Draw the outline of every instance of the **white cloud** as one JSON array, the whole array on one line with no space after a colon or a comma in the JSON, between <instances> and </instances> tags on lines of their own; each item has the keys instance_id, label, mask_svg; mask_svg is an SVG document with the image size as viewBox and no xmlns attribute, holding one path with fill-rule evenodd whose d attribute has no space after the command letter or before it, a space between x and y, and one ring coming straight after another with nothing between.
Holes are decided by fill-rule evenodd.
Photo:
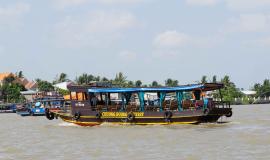
<instances>
[{"instance_id":1,"label":"white cloud","mask_svg":"<svg viewBox=\"0 0 270 160\"><path fill-rule=\"evenodd\" d=\"M86 4L90 4L90 3L94 4L94 3L106 5L130 5L137 4L145 1L141 0L52 0L52 3L55 8L60 10L72 7L81 6Z\"/></svg>"},{"instance_id":2,"label":"white cloud","mask_svg":"<svg viewBox=\"0 0 270 160\"><path fill-rule=\"evenodd\" d=\"M190 37L186 34L175 31L170 31L170 30L159 34L156 36L153 43L155 47L164 48L177 48L185 45L189 43L190 39Z\"/></svg>"},{"instance_id":3,"label":"white cloud","mask_svg":"<svg viewBox=\"0 0 270 160\"><path fill-rule=\"evenodd\" d=\"M153 43L154 49L153 56L162 57L174 57L184 50L186 50L194 48L212 48L216 46L221 42L224 40L219 35L215 35L204 37L197 36L191 35L184 33L179 32L174 30L174 31L169 30L159 34L154 38Z\"/></svg>"},{"instance_id":4,"label":"white cloud","mask_svg":"<svg viewBox=\"0 0 270 160\"><path fill-rule=\"evenodd\" d=\"M264 32L269 30L270 26L270 15L258 13L259 14L242 14L238 17L234 17L228 20L227 24L221 29L221 32L229 33L232 32Z\"/></svg>"},{"instance_id":5,"label":"white cloud","mask_svg":"<svg viewBox=\"0 0 270 160\"><path fill-rule=\"evenodd\" d=\"M250 45L262 47L268 47L269 49L270 45L270 37L263 37L265 38L261 38L254 40L249 40L244 42L245 45L250 46Z\"/></svg>"},{"instance_id":6,"label":"white cloud","mask_svg":"<svg viewBox=\"0 0 270 160\"><path fill-rule=\"evenodd\" d=\"M236 10L237 12L237 10L242 11L249 10L260 9L265 7L269 7L270 5L270 0L225 0L227 7L232 10Z\"/></svg>"},{"instance_id":7,"label":"white cloud","mask_svg":"<svg viewBox=\"0 0 270 160\"><path fill-rule=\"evenodd\" d=\"M125 51L120 52L118 56L120 57L118 58L129 61L133 61L136 60L137 56L137 54L135 52L127 50L123 50Z\"/></svg>"},{"instance_id":8,"label":"white cloud","mask_svg":"<svg viewBox=\"0 0 270 160\"><path fill-rule=\"evenodd\" d=\"M82 5L90 1L88 0L52 0L52 2L57 9L62 9L66 8L71 7Z\"/></svg>"},{"instance_id":9,"label":"white cloud","mask_svg":"<svg viewBox=\"0 0 270 160\"><path fill-rule=\"evenodd\" d=\"M219 1L220 0L186 0L186 2L188 5L192 5L205 6L212 6L216 5Z\"/></svg>"},{"instance_id":10,"label":"white cloud","mask_svg":"<svg viewBox=\"0 0 270 160\"><path fill-rule=\"evenodd\" d=\"M60 23L56 24L55 29L55 35L58 42L57 43L70 47L91 46L99 46L108 45L123 36L123 32L127 30L135 28L139 26L139 22L134 15L128 12L104 11L94 11L84 15L76 16L68 16Z\"/></svg>"},{"instance_id":11,"label":"white cloud","mask_svg":"<svg viewBox=\"0 0 270 160\"><path fill-rule=\"evenodd\" d=\"M212 6L223 3L228 9L235 11L245 11L256 10L267 9L269 8L266 8L270 6L270 0L186 0L186 3L189 5L206 6Z\"/></svg>"},{"instance_id":12,"label":"white cloud","mask_svg":"<svg viewBox=\"0 0 270 160\"><path fill-rule=\"evenodd\" d=\"M135 4L145 1L143 0L99 0L100 3L107 4Z\"/></svg>"},{"instance_id":13,"label":"white cloud","mask_svg":"<svg viewBox=\"0 0 270 160\"><path fill-rule=\"evenodd\" d=\"M30 10L30 5L25 3L14 3L16 4L11 4L7 6L0 6L0 29L3 28L1 29L5 28L6 29L15 28L19 25L21 24L20 19L20 18Z\"/></svg>"}]
</instances>

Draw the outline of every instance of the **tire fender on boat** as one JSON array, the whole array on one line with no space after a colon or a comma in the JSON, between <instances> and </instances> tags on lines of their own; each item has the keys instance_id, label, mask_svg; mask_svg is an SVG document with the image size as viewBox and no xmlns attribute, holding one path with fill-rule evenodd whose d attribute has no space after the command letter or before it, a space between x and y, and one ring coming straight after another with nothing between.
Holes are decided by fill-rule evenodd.
<instances>
[{"instance_id":1,"label":"tire fender on boat","mask_svg":"<svg viewBox=\"0 0 270 160\"><path fill-rule=\"evenodd\" d=\"M133 112L129 112L127 116L127 120L129 121L133 121L135 118L135 116Z\"/></svg>"},{"instance_id":2,"label":"tire fender on boat","mask_svg":"<svg viewBox=\"0 0 270 160\"><path fill-rule=\"evenodd\" d=\"M54 118L55 117L53 112L45 112L46 118L50 120L53 120Z\"/></svg>"},{"instance_id":3,"label":"tire fender on boat","mask_svg":"<svg viewBox=\"0 0 270 160\"><path fill-rule=\"evenodd\" d=\"M80 119L81 114L78 112L77 111L74 115L74 118L76 121Z\"/></svg>"},{"instance_id":4,"label":"tire fender on boat","mask_svg":"<svg viewBox=\"0 0 270 160\"><path fill-rule=\"evenodd\" d=\"M231 117L233 113L232 111L228 111L230 112L224 116L228 117Z\"/></svg>"},{"instance_id":5,"label":"tire fender on boat","mask_svg":"<svg viewBox=\"0 0 270 160\"><path fill-rule=\"evenodd\" d=\"M103 113L99 112L94 116L98 119L100 119L102 115L102 114Z\"/></svg>"}]
</instances>

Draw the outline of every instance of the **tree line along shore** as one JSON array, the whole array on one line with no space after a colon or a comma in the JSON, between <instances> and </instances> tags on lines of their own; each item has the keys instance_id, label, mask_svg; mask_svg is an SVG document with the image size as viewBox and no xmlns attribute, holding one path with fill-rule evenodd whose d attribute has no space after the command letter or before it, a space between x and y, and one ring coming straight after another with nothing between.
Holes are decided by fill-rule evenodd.
<instances>
[{"instance_id":1,"label":"tree line along shore","mask_svg":"<svg viewBox=\"0 0 270 160\"><path fill-rule=\"evenodd\" d=\"M68 81L80 85L84 85L94 81L97 82L111 82L114 86L123 87L156 87L167 86L172 87L180 85L179 81L171 78L167 78L164 83L164 85L154 79L151 84L145 84L140 80L130 81L122 72L118 72L113 80L105 77L97 76L90 74L84 73L71 81L66 73L61 73L51 82L38 78L33 81L36 86L34 89L38 91L45 92L55 91L59 92L64 95L69 94L69 91L55 87L54 86L55 84ZM233 104L250 104L255 102L262 97L266 100L267 97L270 102L270 80L266 79L261 83L257 83L252 86L251 89L255 94L251 95L247 95L242 92L244 90L237 87L234 82L231 81L229 76L227 75L218 80L216 75L210 78L206 76L202 76L201 80L197 81L197 83L217 83L219 82L224 84L224 89L221 89L222 97L224 101L229 101ZM0 101L3 103L9 102L12 103L23 103L26 99L21 95L21 91L29 90L22 82L25 78L22 71L20 71L13 74L9 74L5 78L3 75L1 80L0 78ZM212 93L213 98L217 99L221 98L218 93Z\"/></svg>"}]
</instances>

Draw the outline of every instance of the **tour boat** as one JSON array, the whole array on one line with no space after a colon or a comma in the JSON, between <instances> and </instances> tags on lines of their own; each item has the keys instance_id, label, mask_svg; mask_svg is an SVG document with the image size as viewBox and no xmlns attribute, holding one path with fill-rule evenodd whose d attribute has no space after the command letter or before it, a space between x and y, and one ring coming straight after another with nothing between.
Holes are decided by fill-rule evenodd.
<instances>
[{"instance_id":1,"label":"tour boat","mask_svg":"<svg viewBox=\"0 0 270 160\"><path fill-rule=\"evenodd\" d=\"M232 117L232 109L229 102L222 101L222 96L220 90L225 86L220 83L206 83L204 84L196 84L173 87L150 87L128 88L123 88L113 87L109 85L103 85L67 86L70 92L71 102L71 108L69 111L55 112L46 107L45 114L49 120L60 117L63 121L83 126L92 126L99 125L103 123L122 124L147 125L159 124L163 125L172 124L195 124L209 122L217 122L221 116ZM221 101L214 101L211 97L212 93L218 94ZM211 92L209 97L209 91Z\"/></svg>"}]
</instances>

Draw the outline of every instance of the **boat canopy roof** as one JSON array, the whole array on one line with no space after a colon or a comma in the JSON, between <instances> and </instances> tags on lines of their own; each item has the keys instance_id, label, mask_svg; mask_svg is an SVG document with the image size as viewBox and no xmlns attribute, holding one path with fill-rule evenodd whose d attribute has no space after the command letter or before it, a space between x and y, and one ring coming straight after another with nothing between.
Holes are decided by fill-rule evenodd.
<instances>
[{"instance_id":1,"label":"boat canopy roof","mask_svg":"<svg viewBox=\"0 0 270 160\"><path fill-rule=\"evenodd\" d=\"M186 85L174 87L148 87L142 88L144 87L136 88L89 88L88 91L90 93L116 93L139 92L168 92L187 91L193 91L197 90L204 91L216 90L222 88L223 88L224 85L220 83L206 83L204 84L198 84Z\"/></svg>"}]
</instances>

